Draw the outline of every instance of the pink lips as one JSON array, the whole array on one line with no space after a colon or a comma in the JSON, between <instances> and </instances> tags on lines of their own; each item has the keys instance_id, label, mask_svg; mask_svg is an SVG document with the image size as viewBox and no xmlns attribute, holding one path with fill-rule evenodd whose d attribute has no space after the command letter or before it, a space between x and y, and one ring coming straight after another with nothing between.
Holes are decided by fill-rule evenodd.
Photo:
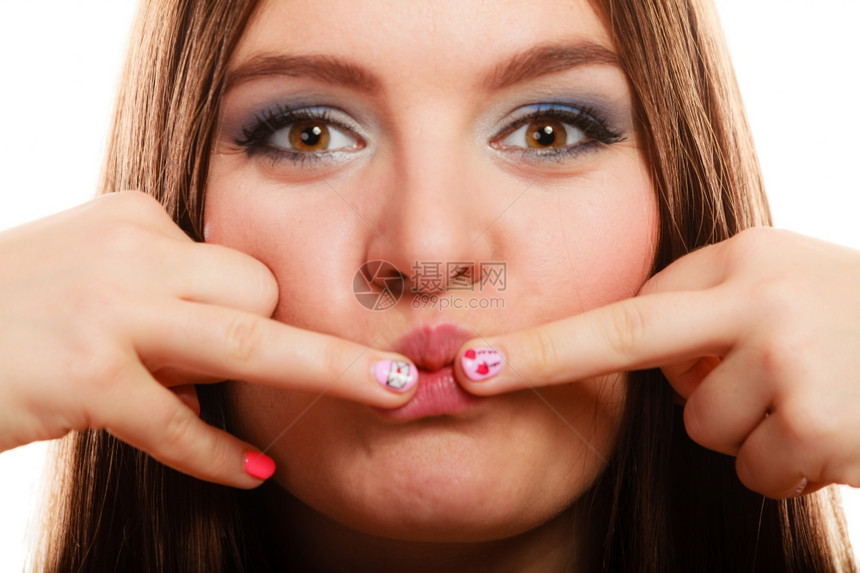
<instances>
[{"instance_id":1,"label":"pink lips","mask_svg":"<svg viewBox=\"0 0 860 573\"><path fill-rule=\"evenodd\" d=\"M404 406L391 410L375 410L384 417L397 420L408 420L463 412L481 401L481 399L464 391L454 378L452 365L458 349L468 340L475 337L474 332L449 323L434 325L423 325L410 331L395 343L394 350L410 358L419 367L418 389L413 398Z\"/></svg>"}]
</instances>

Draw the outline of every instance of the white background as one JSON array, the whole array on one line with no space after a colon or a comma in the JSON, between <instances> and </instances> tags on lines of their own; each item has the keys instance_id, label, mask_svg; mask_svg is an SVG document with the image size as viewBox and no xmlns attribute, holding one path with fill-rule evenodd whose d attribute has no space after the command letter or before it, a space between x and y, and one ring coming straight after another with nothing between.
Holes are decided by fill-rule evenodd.
<instances>
[{"instance_id":1,"label":"white background","mask_svg":"<svg viewBox=\"0 0 860 573\"><path fill-rule=\"evenodd\" d=\"M860 87L857 80L860 63L860 2L849 0L717 0L757 143L777 225L860 249L860 185L857 171L860 160ZM131 0L48 0L0 4L0 230L81 203L94 195L115 86L134 9ZM24 534L27 518L33 514L45 444L35 444L0 454L0 572L19 570L25 554ZM860 549L860 491L845 489L854 546Z\"/></svg>"}]
</instances>

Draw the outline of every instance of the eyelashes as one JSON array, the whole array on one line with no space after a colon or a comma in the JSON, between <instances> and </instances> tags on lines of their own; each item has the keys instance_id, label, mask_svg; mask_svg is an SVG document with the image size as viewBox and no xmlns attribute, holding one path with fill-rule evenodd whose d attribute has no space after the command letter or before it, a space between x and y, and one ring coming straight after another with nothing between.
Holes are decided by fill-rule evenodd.
<instances>
[{"instance_id":1,"label":"eyelashes","mask_svg":"<svg viewBox=\"0 0 860 573\"><path fill-rule=\"evenodd\" d=\"M242 128L242 137L235 142L250 157L261 155L267 156L276 162L283 160L299 164L336 159L346 153L357 151L365 147L364 140L356 133L357 129L349 120L347 114L333 108L325 107L309 107L293 110L279 103L275 108L257 114L249 125Z\"/></svg>"},{"instance_id":2,"label":"eyelashes","mask_svg":"<svg viewBox=\"0 0 860 573\"><path fill-rule=\"evenodd\" d=\"M538 104L518 109L513 113L513 117L490 144L496 150L514 152L528 159L561 159L565 157L579 154L592 149L596 146L606 146L625 140L621 133L609 127L608 122L595 111L584 107L577 107L561 104Z\"/></svg>"},{"instance_id":3,"label":"eyelashes","mask_svg":"<svg viewBox=\"0 0 860 573\"><path fill-rule=\"evenodd\" d=\"M315 163L346 161L350 155L365 148L366 142L357 124L348 114L334 107L312 106L295 109L280 104L259 113L242 129L242 135L234 141L250 157L262 156L271 159L274 164L285 162L300 167ZM556 162L625 140L623 134L610 127L608 122L596 110L583 106L550 103L524 106L511 113L510 118L489 141L490 147L515 159L532 162L551 161Z\"/></svg>"}]
</instances>

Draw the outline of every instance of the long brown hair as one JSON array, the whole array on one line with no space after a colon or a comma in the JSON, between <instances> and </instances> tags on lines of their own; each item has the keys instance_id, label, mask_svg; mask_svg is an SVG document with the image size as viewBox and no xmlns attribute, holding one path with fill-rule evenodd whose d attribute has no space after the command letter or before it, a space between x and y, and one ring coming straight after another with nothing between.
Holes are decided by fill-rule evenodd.
<instances>
[{"instance_id":1,"label":"long brown hair","mask_svg":"<svg viewBox=\"0 0 860 573\"><path fill-rule=\"evenodd\" d=\"M39 571L145 571L222 572L268 570L266 557L247 522L255 521L244 513L255 505L242 499L256 495L196 480L166 467L101 430L72 433L59 446L53 499L46 509L47 524L39 557ZM230 58L257 4L256 0L143 0L134 25L119 91L102 177L101 194L134 188L155 196L190 237L202 240L203 200L211 146L216 129L221 90ZM226 426L216 389L200 387L201 418L221 428Z\"/></svg>"},{"instance_id":2,"label":"long brown hair","mask_svg":"<svg viewBox=\"0 0 860 573\"><path fill-rule=\"evenodd\" d=\"M611 491L610 515L603 547L602 566L608 571L854 571L854 564L836 489L832 488L799 499L769 500L746 489L735 475L734 458L702 448L686 437L681 408L675 405L673 392L660 371L630 372L624 429L610 466L592 490L595 497ZM633 91L639 125L645 143L660 211L660 234L653 273L695 249L727 239L746 228L771 224L757 157L731 64L714 7L705 0L605 0L593 3L611 32Z\"/></svg>"},{"instance_id":3,"label":"long brown hair","mask_svg":"<svg viewBox=\"0 0 860 573\"><path fill-rule=\"evenodd\" d=\"M593 564L605 571L827 571L854 570L841 514L831 489L793 500L770 500L746 490L736 477L732 458L699 447L688 439L671 389L659 371L630 373L624 429L609 466L584 499L599 515ZM735 81L713 9L701 0L597 0L593 3L612 33L634 93L637 115L660 207L660 234L654 272L696 248L728 238L747 227L770 224L759 168ZM260 494L199 482L165 467L101 431L75 433L64 441L58 485L41 555L47 571L262 571L273 569L255 523ZM139 188L156 196L190 237L200 238L208 159L216 125L221 89L230 57L255 8L255 0L146 0L140 9L117 106L101 191ZM226 419L217 388L200 388L203 418L223 428Z\"/></svg>"}]
</instances>

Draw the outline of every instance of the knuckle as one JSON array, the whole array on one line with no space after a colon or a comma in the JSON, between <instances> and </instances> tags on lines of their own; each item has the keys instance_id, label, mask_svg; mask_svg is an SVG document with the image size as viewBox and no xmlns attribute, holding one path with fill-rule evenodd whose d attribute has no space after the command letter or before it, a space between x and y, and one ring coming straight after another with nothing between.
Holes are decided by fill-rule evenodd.
<instances>
[{"instance_id":1,"label":"knuckle","mask_svg":"<svg viewBox=\"0 0 860 573\"><path fill-rule=\"evenodd\" d=\"M761 278L750 290L751 297L757 306L768 315L774 317L785 317L792 309L796 308L800 295L797 284L793 281L791 276L783 273L774 273Z\"/></svg>"},{"instance_id":2,"label":"knuckle","mask_svg":"<svg viewBox=\"0 0 860 573\"><path fill-rule=\"evenodd\" d=\"M688 399L684 407L683 414L683 418L686 431L690 439L699 444L706 447L708 446L708 436L706 430L706 423L702 418L701 411L698 407L698 401L695 394Z\"/></svg>"},{"instance_id":3,"label":"knuckle","mask_svg":"<svg viewBox=\"0 0 860 573\"><path fill-rule=\"evenodd\" d=\"M276 278L270 269L260 262L259 267L258 279L260 296L260 310L262 315L267 316L271 316L277 306L280 296L279 287Z\"/></svg>"},{"instance_id":4,"label":"knuckle","mask_svg":"<svg viewBox=\"0 0 860 573\"><path fill-rule=\"evenodd\" d=\"M775 237L779 232L771 227L758 226L744 229L727 241L721 243L723 256L727 265L731 267L738 267L750 264L750 261L758 261L767 260L770 256Z\"/></svg>"},{"instance_id":5,"label":"knuckle","mask_svg":"<svg viewBox=\"0 0 860 573\"><path fill-rule=\"evenodd\" d=\"M646 318L641 308L634 304L621 304L610 307L608 341L615 354L625 361L633 357L645 334L646 324Z\"/></svg>"},{"instance_id":6,"label":"knuckle","mask_svg":"<svg viewBox=\"0 0 860 573\"><path fill-rule=\"evenodd\" d=\"M760 226L754 226L741 230L736 236L738 241L748 244L760 244L764 241L768 240L775 231L772 227Z\"/></svg>"},{"instance_id":7,"label":"knuckle","mask_svg":"<svg viewBox=\"0 0 860 573\"><path fill-rule=\"evenodd\" d=\"M725 412L718 410L718 406L712 401L702 398L695 392L687 401L684 407L683 414L684 426L689 438L702 446L715 451L732 455L736 454L740 445L727 429L720 425L720 420L725 417Z\"/></svg>"},{"instance_id":8,"label":"knuckle","mask_svg":"<svg viewBox=\"0 0 860 573\"><path fill-rule=\"evenodd\" d=\"M239 315L230 319L225 329L224 337L229 360L241 362L248 362L256 355L264 337L260 322L252 315Z\"/></svg>"},{"instance_id":9,"label":"knuckle","mask_svg":"<svg viewBox=\"0 0 860 573\"><path fill-rule=\"evenodd\" d=\"M802 369L802 361L805 354L807 345L800 329L791 328L786 326L769 333L758 345L756 350L759 367L766 376L773 379L779 386L786 386Z\"/></svg>"},{"instance_id":10,"label":"knuckle","mask_svg":"<svg viewBox=\"0 0 860 573\"><path fill-rule=\"evenodd\" d=\"M773 455L764 448L768 447L759 440L750 445L747 441L743 444L737 454L735 461L736 474L743 485L749 489L765 496L775 498L781 497L784 489L784 476L782 471L774 466Z\"/></svg>"},{"instance_id":11,"label":"knuckle","mask_svg":"<svg viewBox=\"0 0 860 573\"><path fill-rule=\"evenodd\" d=\"M235 465L236 452L231 448L229 439L219 439L220 431L204 424L197 418L189 414L188 409L183 406L178 406L170 412L162 427L166 428L158 443L161 461L177 467L182 464L181 471L206 479L210 479L220 474L231 473L231 466ZM201 471L205 466L205 472Z\"/></svg>"},{"instance_id":12,"label":"knuckle","mask_svg":"<svg viewBox=\"0 0 860 573\"><path fill-rule=\"evenodd\" d=\"M529 350L533 375L542 380L549 380L553 378L556 373L558 358L558 349L554 337L545 329L538 328L532 330L529 335L530 339L525 346Z\"/></svg>"},{"instance_id":13,"label":"knuckle","mask_svg":"<svg viewBox=\"0 0 860 573\"><path fill-rule=\"evenodd\" d=\"M734 242L744 251L751 249L767 248L773 242L775 238L780 232L772 227L764 226L754 226L742 230L734 236Z\"/></svg>"},{"instance_id":14,"label":"knuckle","mask_svg":"<svg viewBox=\"0 0 860 573\"><path fill-rule=\"evenodd\" d=\"M96 224L105 227L115 224L121 224L140 220L143 213L147 212L152 208L153 198L143 193L135 191L122 191L99 196L91 205L91 221Z\"/></svg>"},{"instance_id":15,"label":"knuckle","mask_svg":"<svg viewBox=\"0 0 860 573\"><path fill-rule=\"evenodd\" d=\"M814 401L800 399L798 405L785 406L778 417L779 423L779 430L785 440L802 449L812 450L821 448L826 444L838 443L840 435L838 428L839 423L837 417L830 415L822 409L814 406Z\"/></svg>"},{"instance_id":16,"label":"knuckle","mask_svg":"<svg viewBox=\"0 0 860 573\"><path fill-rule=\"evenodd\" d=\"M95 351L91 349L75 350L67 360L65 370L69 378L77 387L86 386L94 386L100 393L112 393L125 377L129 364L128 358L122 352L108 351Z\"/></svg>"},{"instance_id":17,"label":"knuckle","mask_svg":"<svg viewBox=\"0 0 860 573\"><path fill-rule=\"evenodd\" d=\"M136 249L141 249L140 239L152 234L152 231L167 223L172 224L167 213L161 204L153 197L147 194L135 191L125 191L117 193L110 193L98 199L103 206L96 221L96 228L103 243L108 245L117 244L123 246L130 245Z\"/></svg>"},{"instance_id":18,"label":"knuckle","mask_svg":"<svg viewBox=\"0 0 860 573\"><path fill-rule=\"evenodd\" d=\"M182 458L182 453L179 451L186 448L190 451L198 451L199 447L193 443L189 444L189 441L194 441L193 436L193 428L195 420L188 412L186 408L178 406L171 410L163 424L164 432L159 441L159 445L163 448L163 452L172 459L163 460L169 462Z\"/></svg>"},{"instance_id":19,"label":"knuckle","mask_svg":"<svg viewBox=\"0 0 860 573\"><path fill-rule=\"evenodd\" d=\"M326 379L333 380L342 374L348 367L351 361L345 359L345 355L341 347L336 343L327 341L320 346L319 353L319 364L322 370L322 374Z\"/></svg>"},{"instance_id":20,"label":"knuckle","mask_svg":"<svg viewBox=\"0 0 860 573\"><path fill-rule=\"evenodd\" d=\"M766 494L763 485L757 478L755 459L754 455L749 452L749 448L745 446L741 449L736 458L735 463L736 474L743 485L750 489L759 493Z\"/></svg>"},{"instance_id":21,"label":"knuckle","mask_svg":"<svg viewBox=\"0 0 860 573\"><path fill-rule=\"evenodd\" d=\"M138 258L139 253L144 252L144 247L151 241L144 229L136 223L125 220L104 221L97 231L99 244L103 245L106 256L113 258L118 262L127 264L130 260Z\"/></svg>"},{"instance_id":22,"label":"knuckle","mask_svg":"<svg viewBox=\"0 0 860 573\"><path fill-rule=\"evenodd\" d=\"M205 458L208 469L216 474L230 474L236 463L237 453L231 445L229 439L220 439L216 437L220 430L206 429L212 432L212 439L208 440L209 446L205 448L206 454Z\"/></svg>"},{"instance_id":23,"label":"knuckle","mask_svg":"<svg viewBox=\"0 0 860 573\"><path fill-rule=\"evenodd\" d=\"M113 208L117 209L118 212L127 216L136 216L143 214L162 216L166 214L162 206L152 195L138 191L123 191L116 193L112 193L105 196L110 201Z\"/></svg>"}]
</instances>

